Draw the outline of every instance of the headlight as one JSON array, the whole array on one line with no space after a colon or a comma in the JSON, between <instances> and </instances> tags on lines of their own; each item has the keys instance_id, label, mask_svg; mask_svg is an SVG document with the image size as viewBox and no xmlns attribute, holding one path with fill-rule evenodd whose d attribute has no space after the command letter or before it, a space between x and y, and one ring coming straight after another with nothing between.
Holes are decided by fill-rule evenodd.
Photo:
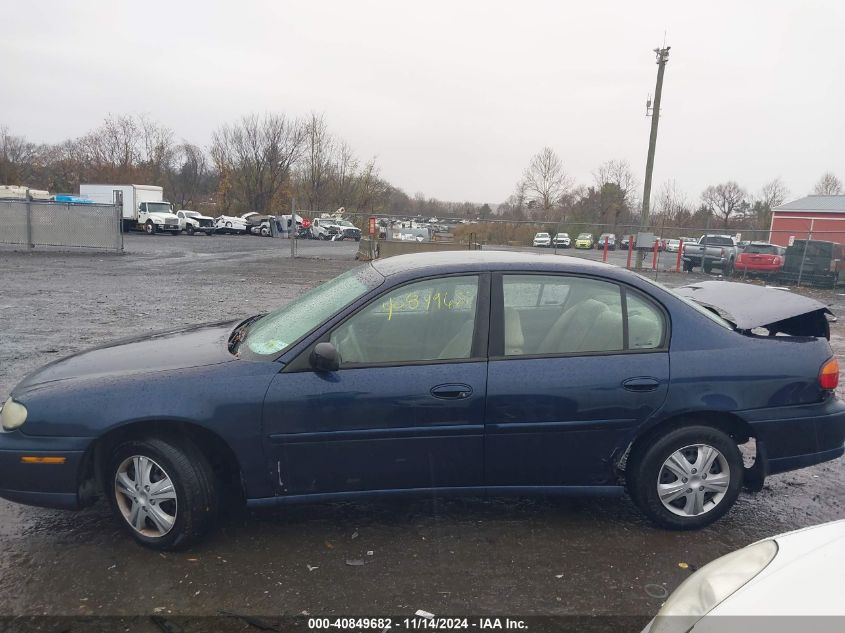
<instances>
[{"instance_id":1,"label":"headlight","mask_svg":"<svg viewBox=\"0 0 845 633\"><path fill-rule=\"evenodd\" d=\"M685 633L709 612L761 572L776 556L778 549L775 540L765 540L731 553L715 560L700 569L681 584L671 595L657 614L649 633Z\"/></svg>"},{"instance_id":2,"label":"headlight","mask_svg":"<svg viewBox=\"0 0 845 633\"><path fill-rule=\"evenodd\" d=\"M156 224L163 224L164 222L162 219L158 218L152 218L152 221Z\"/></svg>"},{"instance_id":3,"label":"headlight","mask_svg":"<svg viewBox=\"0 0 845 633\"><path fill-rule=\"evenodd\" d=\"M0 409L0 424L4 430L9 431L16 429L21 426L25 422L27 415L27 409L21 404L14 401L10 396Z\"/></svg>"}]
</instances>

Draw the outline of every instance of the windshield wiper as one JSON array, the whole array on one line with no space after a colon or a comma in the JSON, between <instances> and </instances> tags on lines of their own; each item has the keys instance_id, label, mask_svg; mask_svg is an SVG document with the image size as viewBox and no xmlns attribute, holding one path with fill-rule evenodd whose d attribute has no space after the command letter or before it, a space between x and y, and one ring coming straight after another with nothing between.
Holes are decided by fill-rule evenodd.
<instances>
[{"instance_id":1,"label":"windshield wiper","mask_svg":"<svg viewBox=\"0 0 845 633\"><path fill-rule=\"evenodd\" d=\"M264 316L264 314L258 314L248 318L240 323L231 333L228 342L228 348L231 353L236 353L239 344L245 339L249 326L258 319Z\"/></svg>"}]
</instances>

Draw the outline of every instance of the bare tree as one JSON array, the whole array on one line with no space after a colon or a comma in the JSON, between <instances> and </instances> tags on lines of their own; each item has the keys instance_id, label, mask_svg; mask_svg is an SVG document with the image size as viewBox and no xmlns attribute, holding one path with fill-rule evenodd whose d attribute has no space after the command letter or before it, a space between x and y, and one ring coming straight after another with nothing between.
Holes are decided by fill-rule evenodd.
<instances>
[{"instance_id":1,"label":"bare tree","mask_svg":"<svg viewBox=\"0 0 845 633\"><path fill-rule=\"evenodd\" d=\"M626 216L630 216L633 211L637 182L628 162L624 160L610 160L601 165L592 173L599 193L599 203L602 222L615 228L620 220Z\"/></svg>"},{"instance_id":2,"label":"bare tree","mask_svg":"<svg viewBox=\"0 0 845 633\"><path fill-rule=\"evenodd\" d=\"M20 184L27 185L35 173L38 150L36 145L19 136L12 135L6 126L0 126L0 184L13 185Z\"/></svg>"},{"instance_id":3,"label":"bare tree","mask_svg":"<svg viewBox=\"0 0 845 633\"><path fill-rule=\"evenodd\" d=\"M244 208L260 212L268 212L290 178L292 167L301 156L304 138L304 127L298 120L290 120L281 114L246 115L236 124L223 126L214 133L212 139L211 155L221 179L221 193L227 198L234 198L228 204L234 203Z\"/></svg>"},{"instance_id":4,"label":"bare tree","mask_svg":"<svg viewBox=\"0 0 845 633\"><path fill-rule=\"evenodd\" d=\"M98 177L118 181L131 181L134 175L134 171L140 161L142 153L138 140L140 136L139 126L134 117L126 115L109 115L101 126L83 137L81 143L89 170Z\"/></svg>"},{"instance_id":5,"label":"bare tree","mask_svg":"<svg viewBox=\"0 0 845 633\"><path fill-rule=\"evenodd\" d=\"M701 198L704 205L710 210L722 219L724 229L728 230L730 217L743 205L747 196L746 192L733 180L713 186L708 186L702 193Z\"/></svg>"},{"instance_id":6,"label":"bare tree","mask_svg":"<svg viewBox=\"0 0 845 633\"><path fill-rule=\"evenodd\" d=\"M196 207L199 202L199 196L207 188L209 177L209 165L205 152L198 146L185 142L176 148L174 160L175 168L170 178L169 197L182 208Z\"/></svg>"},{"instance_id":7,"label":"bare tree","mask_svg":"<svg viewBox=\"0 0 845 633\"><path fill-rule=\"evenodd\" d=\"M533 157L523 176L523 180L526 192L530 198L546 212L557 205L561 197L572 185L572 180L565 171L562 162L555 152L549 147L545 147Z\"/></svg>"},{"instance_id":8,"label":"bare tree","mask_svg":"<svg viewBox=\"0 0 845 633\"><path fill-rule=\"evenodd\" d=\"M378 198L387 193L387 188L380 177L380 170L376 163L376 159L374 158L368 161L357 178L356 197L356 212L375 212Z\"/></svg>"},{"instance_id":9,"label":"bare tree","mask_svg":"<svg viewBox=\"0 0 845 633\"><path fill-rule=\"evenodd\" d=\"M333 146L333 142L323 115L312 113L309 120L305 125L305 143L301 179L303 196L308 208L316 213L324 210L327 194L328 183L330 176Z\"/></svg>"},{"instance_id":10,"label":"bare tree","mask_svg":"<svg viewBox=\"0 0 845 633\"><path fill-rule=\"evenodd\" d=\"M843 190L842 183L832 172L826 172L820 179L815 186L814 193L818 195L837 195L841 194Z\"/></svg>"},{"instance_id":11,"label":"bare tree","mask_svg":"<svg viewBox=\"0 0 845 633\"><path fill-rule=\"evenodd\" d=\"M345 208L351 205L355 191L355 185L358 169L358 161L352 149L344 140L336 145L332 167L332 196L335 204L339 208Z\"/></svg>"},{"instance_id":12,"label":"bare tree","mask_svg":"<svg viewBox=\"0 0 845 633\"><path fill-rule=\"evenodd\" d=\"M145 173L145 178L154 183L161 182L163 178L171 169L176 149L174 139L173 131L169 128L160 124L153 120L147 115L140 115L137 122L141 138L141 153L139 162Z\"/></svg>"},{"instance_id":13,"label":"bare tree","mask_svg":"<svg viewBox=\"0 0 845 633\"><path fill-rule=\"evenodd\" d=\"M691 205L685 194L680 190L675 180L671 179L664 183L658 195L656 208L665 221L677 225L681 225L689 221L692 214Z\"/></svg>"},{"instance_id":14,"label":"bare tree","mask_svg":"<svg viewBox=\"0 0 845 633\"><path fill-rule=\"evenodd\" d=\"M776 178L763 185L752 206L752 210L754 217L756 227L760 229L768 228L770 224L772 213L772 209L784 203L789 193L785 185L780 178Z\"/></svg>"}]
</instances>

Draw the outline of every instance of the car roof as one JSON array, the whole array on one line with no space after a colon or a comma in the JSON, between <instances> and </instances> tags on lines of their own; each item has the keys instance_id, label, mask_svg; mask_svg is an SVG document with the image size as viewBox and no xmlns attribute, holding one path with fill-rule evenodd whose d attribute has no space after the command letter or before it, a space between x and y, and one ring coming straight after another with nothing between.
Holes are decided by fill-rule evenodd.
<instances>
[{"instance_id":1,"label":"car roof","mask_svg":"<svg viewBox=\"0 0 845 633\"><path fill-rule=\"evenodd\" d=\"M447 251L399 255L387 258L374 260L372 264L377 271L386 277L406 273L418 273L426 269L435 274L467 271L500 270L524 270L596 273L606 276L619 277L625 274L637 277L623 269L603 263L576 257L519 251L490 250L474 251Z\"/></svg>"}]
</instances>

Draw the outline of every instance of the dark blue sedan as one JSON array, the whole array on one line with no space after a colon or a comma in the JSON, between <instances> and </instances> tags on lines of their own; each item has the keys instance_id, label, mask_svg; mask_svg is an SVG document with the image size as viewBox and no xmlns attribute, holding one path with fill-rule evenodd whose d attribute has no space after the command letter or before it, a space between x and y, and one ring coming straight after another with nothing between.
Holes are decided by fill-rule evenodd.
<instances>
[{"instance_id":1,"label":"dark blue sedan","mask_svg":"<svg viewBox=\"0 0 845 633\"><path fill-rule=\"evenodd\" d=\"M756 323L749 313L727 321L707 302L737 284L691 287L692 301L629 271L580 259L517 253L455 252L389 258L356 268L310 291L279 310L242 321L203 325L108 345L53 362L21 381L0 411L0 496L17 502L73 510L106 496L119 520L138 541L161 550L186 545L210 529L222 500L238 496L252 506L418 493L619 494L625 490L652 520L663 527L685 529L707 525L729 510L743 486L759 489L767 475L840 457L845 449L845 405L833 395L840 371L827 340L823 306L806 318L790 312L789 292L776 298L772 323ZM738 445L756 439L754 467L745 467Z\"/></svg>"}]
</instances>

